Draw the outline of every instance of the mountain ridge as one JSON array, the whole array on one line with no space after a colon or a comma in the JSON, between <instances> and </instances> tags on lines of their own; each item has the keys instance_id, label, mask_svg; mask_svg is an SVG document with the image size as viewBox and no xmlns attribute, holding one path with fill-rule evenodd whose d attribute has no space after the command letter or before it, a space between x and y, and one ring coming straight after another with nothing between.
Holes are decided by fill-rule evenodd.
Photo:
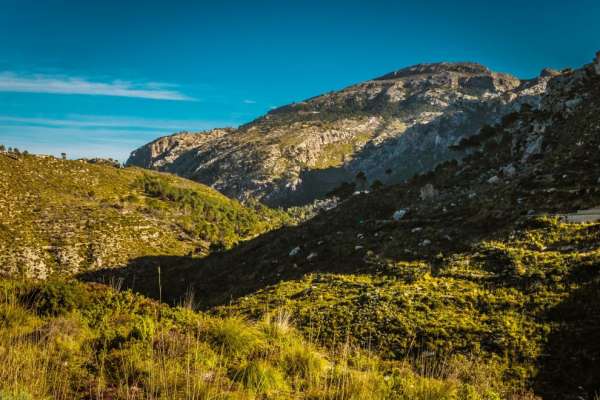
<instances>
[{"instance_id":1,"label":"mountain ridge","mask_svg":"<svg viewBox=\"0 0 600 400\"><path fill-rule=\"evenodd\" d=\"M353 182L358 172L364 172L369 183L379 180L385 183L399 182L419 172L427 171L440 162L460 156L447 148L459 139L476 134L483 125L497 123L505 115L518 109L524 102L536 108L551 74L527 80L520 80L508 74L493 72L478 63L449 63L419 64L299 102L279 107L236 129L217 129L200 133L181 133L160 138L132 152L127 164L171 172L206 184L229 196L242 201L256 198L271 206L284 206L304 204L323 196L344 182Z\"/></svg>"}]
</instances>

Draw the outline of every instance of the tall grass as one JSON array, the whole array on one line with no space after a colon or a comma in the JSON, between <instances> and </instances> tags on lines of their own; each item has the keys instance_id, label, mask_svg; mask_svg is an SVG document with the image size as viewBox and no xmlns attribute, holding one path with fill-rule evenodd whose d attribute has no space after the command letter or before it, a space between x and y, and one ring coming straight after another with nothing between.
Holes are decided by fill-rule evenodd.
<instances>
[{"instance_id":1,"label":"tall grass","mask_svg":"<svg viewBox=\"0 0 600 400\"><path fill-rule=\"evenodd\" d=\"M455 367L444 363L444 371L417 363L424 375L417 374L409 363L387 363L344 342L327 351L301 337L294 328L289 313L277 310L258 322L250 322L240 318L217 318L194 312L188 308L162 306L129 292L119 292L109 288L70 283L36 285L0 282L0 399L154 399L329 399L333 400L386 399L494 399L492 390L475 382L467 383Z\"/></svg>"}]
</instances>

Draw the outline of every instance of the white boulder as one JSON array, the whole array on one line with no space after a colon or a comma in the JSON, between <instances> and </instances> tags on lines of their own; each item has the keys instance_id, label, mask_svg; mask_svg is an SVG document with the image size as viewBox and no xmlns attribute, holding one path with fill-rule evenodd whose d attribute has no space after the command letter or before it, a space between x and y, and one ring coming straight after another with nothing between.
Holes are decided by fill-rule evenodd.
<instances>
[{"instance_id":1,"label":"white boulder","mask_svg":"<svg viewBox=\"0 0 600 400\"><path fill-rule=\"evenodd\" d=\"M399 221L407 214L408 210L409 209L400 209L396 211L395 211L392 217L394 221Z\"/></svg>"},{"instance_id":2,"label":"white boulder","mask_svg":"<svg viewBox=\"0 0 600 400\"><path fill-rule=\"evenodd\" d=\"M512 163L501 168L501 171L503 175L507 177L511 177L515 175L516 173L516 169Z\"/></svg>"},{"instance_id":3,"label":"white boulder","mask_svg":"<svg viewBox=\"0 0 600 400\"><path fill-rule=\"evenodd\" d=\"M496 184L500 182L500 179L497 175L493 176L487 180L487 183L492 184Z\"/></svg>"}]
</instances>

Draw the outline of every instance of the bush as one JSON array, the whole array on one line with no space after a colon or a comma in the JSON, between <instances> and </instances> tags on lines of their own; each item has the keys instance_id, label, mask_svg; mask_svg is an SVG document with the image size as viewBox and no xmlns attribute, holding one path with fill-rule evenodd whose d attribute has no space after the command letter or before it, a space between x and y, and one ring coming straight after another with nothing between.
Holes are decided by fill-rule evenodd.
<instances>
[{"instance_id":1,"label":"bush","mask_svg":"<svg viewBox=\"0 0 600 400\"><path fill-rule=\"evenodd\" d=\"M326 360L318 353L313 351L307 350L305 346L293 345L283 350L282 361L283 367L288 375L292 377L297 377L310 382L318 382L323 375L328 364Z\"/></svg>"},{"instance_id":2,"label":"bush","mask_svg":"<svg viewBox=\"0 0 600 400\"><path fill-rule=\"evenodd\" d=\"M264 361L259 360L254 362L254 360L246 363L236 370L234 374L233 379L242 383L253 392L263 394L275 394L290 391L283 376L278 370Z\"/></svg>"},{"instance_id":3,"label":"bush","mask_svg":"<svg viewBox=\"0 0 600 400\"><path fill-rule=\"evenodd\" d=\"M264 345L263 339L257 330L250 327L241 319L236 318L227 318L213 321L208 333L218 347L219 346L224 353L232 357L241 358L250 356L250 354L260 352Z\"/></svg>"},{"instance_id":4,"label":"bush","mask_svg":"<svg viewBox=\"0 0 600 400\"><path fill-rule=\"evenodd\" d=\"M55 316L67 313L77 308L82 307L89 303L89 295L82 285L58 281L49 281L49 282L35 286L21 296L21 301L28 303L41 315L50 315Z\"/></svg>"},{"instance_id":5,"label":"bush","mask_svg":"<svg viewBox=\"0 0 600 400\"><path fill-rule=\"evenodd\" d=\"M136 339L143 341L151 341L154 335L156 328L154 320L149 317L145 316L140 316L135 322L130 334L130 337Z\"/></svg>"},{"instance_id":6,"label":"bush","mask_svg":"<svg viewBox=\"0 0 600 400\"><path fill-rule=\"evenodd\" d=\"M382 188L384 186L382 182L379 180L375 180L371 185L371 189L373 190L377 190Z\"/></svg>"}]
</instances>

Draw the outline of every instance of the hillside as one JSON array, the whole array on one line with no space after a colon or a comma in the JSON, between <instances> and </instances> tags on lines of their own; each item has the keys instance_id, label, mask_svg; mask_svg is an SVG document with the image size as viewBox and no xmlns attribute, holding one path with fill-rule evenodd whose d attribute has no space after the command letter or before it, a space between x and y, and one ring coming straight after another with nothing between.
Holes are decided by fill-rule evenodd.
<instances>
[{"instance_id":1,"label":"hillside","mask_svg":"<svg viewBox=\"0 0 600 400\"><path fill-rule=\"evenodd\" d=\"M253 324L238 318L217 318L182 307L169 307L128 292L119 292L104 286L54 281L36 284L2 280L0 287L0 398L8 400L52 399L57 400L90 399L251 399L424 400L431 398L480 400L498 397L495 382L487 382L485 373L473 374L460 363L451 367L455 377L443 379L418 375L405 363L384 363L376 358L345 345L329 352L305 340L291 327L285 314L275 314ZM480 379L472 384L462 382L457 378L470 375Z\"/></svg>"},{"instance_id":2,"label":"hillside","mask_svg":"<svg viewBox=\"0 0 600 400\"><path fill-rule=\"evenodd\" d=\"M538 108L524 106L520 112L506 115L499 124L483 128L478 135L457 144L455 148L470 154L460 162L452 160L406 182L350 197L340 205L299 226L279 229L200 261L188 260L166 270L162 297L177 302L186 290L196 293L196 306L224 314L241 313L257 317L274 308L287 308L302 331L328 345L347 338L391 361L424 355L442 359L469 356L496 372L499 380L514 388L532 388L545 399L593 399L600 391L600 348L596 339L600 334L600 227L595 210L586 223L568 223L586 214L575 212L600 206L600 59L593 64L552 77ZM150 271L133 268L118 271L127 284L135 279L136 289L156 297L156 276ZM186 287L176 284L185 279Z\"/></svg>"},{"instance_id":3,"label":"hillside","mask_svg":"<svg viewBox=\"0 0 600 400\"><path fill-rule=\"evenodd\" d=\"M287 215L258 206L253 211L201 185L170 175L94 162L58 160L54 158L4 152L0 154L1 177L0 326L0 400L137 399L246 399L425 400L431 398L476 400L493 399L515 390L504 385L493 369L469 359L454 358L451 363L424 360L416 364L407 359L384 360L344 339L326 346L296 330L286 309L274 310L252 322L238 316L216 316L191 310L198 294L188 288L185 277L169 276L169 267L196 260L210 251L221 255L230 246L287 221ZM102 266L112 271L140 270L142 276L158 271L148 266L159 266L165 271L161 278L154 275L151 284L140 277L140 285L99 274L110 286L72 281L68 276L78 273L88 277ZM122 289L126 283L137 289L147 284L168 296L176 289L186 293L174 308Z\"/></svg>"},{"instance_id":4,"label":"hillside","mask_svg":"<svg viewBox=\"0 0 600 400\"><path fill-rule=\"evenodd\" d=\"M61 160L49 157L0 152L0 271L2 275L21 276L43 279L55 274L66 275L101 268L110 268L134 264L144 257L158 255L166 256L205 255L212 250L224 249L281 224L285 218L283 214L261 207L254 209L247 208L207 187L181 178L134 168L121 169L108 164Z\"/></svg>"},{"instance_id":5,"label":"hillside","mask_svg":"<svg viewBox=\"0 0 600 400\"><path fill-rule=\"evenodd\" d=\"M520 80L507 74L493 72L481 65L473 63L440 63L413 66L333 92L279 108L237 129L216 129L208 132L176 134L158 139L134 151L127 162L131 165L171 172L208 185L231 197L244 201L254 198L270 205L302 205L324 195L344 182L353 182L360 171L366 175L365 187L378 180L387 183L399 182L449 159L460 157L464 153L449 150L449 146L461 138L473 135L485 124L498 123L503 116L520 108L521 104L537 106L547 81L558 72L545 70L540 77L529 80Z\"/></svg>"}]
</instances>

